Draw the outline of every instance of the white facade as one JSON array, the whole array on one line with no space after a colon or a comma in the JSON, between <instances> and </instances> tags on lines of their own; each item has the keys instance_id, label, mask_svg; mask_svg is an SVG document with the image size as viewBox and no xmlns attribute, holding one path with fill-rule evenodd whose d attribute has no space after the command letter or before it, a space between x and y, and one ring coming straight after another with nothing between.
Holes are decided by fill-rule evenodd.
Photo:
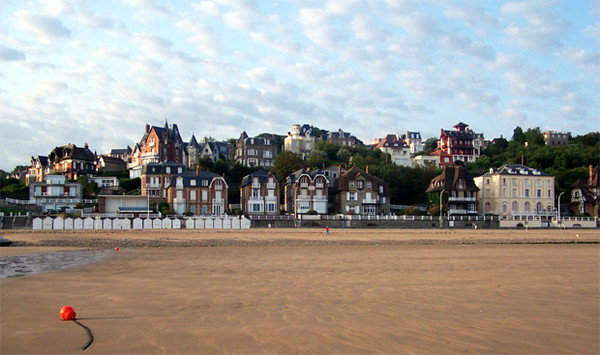
<instances>
[{"instance_id":1,"label":"white facade","mask_svg":"<svg viewBox=\"0 0 600 355\"><path fill-rule=\"evenodd\" d=\"M497 215L503 218L510 217L526 218L530 217L551 216L555 214L554 194L555 188L555 177L522 165L505 165L499 169L473 179L479 188L479 209L481 214L490 214Z\"/></svg>"},{"instance_id":2,"label":"white facade","mask_svg":"<svg viewBox=\"0 0 600 355\"><path fill-rule=\"evenodd\" d=\"M29 198L30 202L42 206L42 210L57 210L69 208L75 208L76 205L83 202L82 197L83 193L81 184L76 182L68 182L66 175L47 175L44 182L32 182L29 187L30 189Z\"/></svg>"}]
</instances>

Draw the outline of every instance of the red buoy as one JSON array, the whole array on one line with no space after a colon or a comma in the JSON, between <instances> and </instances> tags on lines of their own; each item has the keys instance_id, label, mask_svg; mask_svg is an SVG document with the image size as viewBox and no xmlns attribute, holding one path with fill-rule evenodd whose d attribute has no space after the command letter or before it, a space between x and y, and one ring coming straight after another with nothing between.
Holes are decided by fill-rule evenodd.
<instances>
[{"instance_id":1,"label":"red buoy","mask_svg":"<svg viewBox=\"0 0 600 355\"><path fill-rule=\"evenodd\" d=\"M60 315L63 320L75 320L76 318L76 313L74 309L70 306L63 306L60 311Z\"/></svg>"},{"instance_id":2,"label":"red buoy","mask_svg":"<svg viewBox=\"0 0 600 355\"><path fill-rule=\"evenodd\" d=\"M115 251L119 251L121 249L119 247L115 247Z\"/></svg>"}]
</instances>

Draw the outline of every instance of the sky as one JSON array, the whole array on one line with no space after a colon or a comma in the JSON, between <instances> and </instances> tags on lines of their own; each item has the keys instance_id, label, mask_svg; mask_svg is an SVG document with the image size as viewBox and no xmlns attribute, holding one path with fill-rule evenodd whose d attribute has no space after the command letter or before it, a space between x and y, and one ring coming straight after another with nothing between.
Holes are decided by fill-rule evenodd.
<instances>
[{"instance_id":1,"label":"sky","mask_svg":"<svg viewBox=\"0 0 600 355\"><path fill-rule=\"evenodd\" d=\"M184 1L138 0L66 1L2 0L0 10L0 169L11 171L17 165L28 165L32 156L48 155L54 147L72 143L82 147L87 142L94 153L102 154L140 142L146 122L151 125L177 124L184 141L207 136L220 139L238 138L244 129L251 137L265 132L286 135L294 124L309 124L330 131L345 130L367 143L389 134L418 130L423 138L439 137L441 129L450 129L462 121L489 140L501 136L510 139L516 126L582 134L600 131L600 1L501 1L283 0L279 1L229 0Z\"/></svg>"}]
</instances>

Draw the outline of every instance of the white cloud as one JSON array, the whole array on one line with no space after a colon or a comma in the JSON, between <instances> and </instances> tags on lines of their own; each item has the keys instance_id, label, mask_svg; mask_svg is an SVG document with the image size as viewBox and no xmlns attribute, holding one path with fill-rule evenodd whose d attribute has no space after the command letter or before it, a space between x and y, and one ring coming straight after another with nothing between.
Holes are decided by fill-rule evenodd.
<instances>
[{"instance_id":1,"label":"white cloud","mask_svg":"<svg viewBox=\"0 0 600 355\"><path fill-rule=\"evenodd\" d=\"M234 30L243 31L248 31L252 30L253 26L252 22L246 15L236 12L228 12L223 15L223 22L230 28Z\"/></svg>"},{"instance_id":2,"label":"white cloud","mask_svg":"<svg viewBox=\"0 0 600 355\"><path fill-rule=\"evenodd\" d=\"M14 21L17 23L15 27L34 36L43 44L48 45L58 38L69 36L71 32L68 28L63 25L61 20L51 17L25 10L21 10L14 13Z\"/></svg>"},{"instance_id":3,"label":"white cloud","mask_svg":"<svg viewBox=\"0 0 600 355\"><path fill-rule=\"evenodd\" d=\"M507 36L509 41L519 47L527 49L538 50L547 50L560 47L562 44L560 39L569 26L568 22L556 18L553 13L552 7L545 2L535 2L525 2L509 3L502 5L500 9L503 14L515 17L510 18L511 22L503 31ZM521 17L525 19L526 24L514 23Z\"/></svg>"},{"instance_id":4,"label":"white cloud","mask_svg":"<svg viewBox=\"0 0 600 355\"><path fill-rule=\"evenodd\" d=\"M356 38L366 41L384 41L389 34L374 18L370 16L358 15L350 22L350 26Z\"/></svg>"},{"instance_id":5,"label":"white cloud","mask_svg":"<svg viewBox=\"0 0 600 355\"><path fill-rule=\"evenodd\" d=\"M9 61L22 61L26 60L26 57L24 53L17 50L0 45L0 60Z\"/></svg>"},{"instance_id":6,"label":"white cloud","mask_svg":"<svg viewBox=\"0 0 600 355\"><path fill-rule=\"evenodd\" d=\"M321 9L306 8L300 10L298 13L298 20L306 36L316 44L329 50L333 51L337 49L339 43L347 36L334 26L330 15L325 11Z\"/></svg>"}]
</instances>

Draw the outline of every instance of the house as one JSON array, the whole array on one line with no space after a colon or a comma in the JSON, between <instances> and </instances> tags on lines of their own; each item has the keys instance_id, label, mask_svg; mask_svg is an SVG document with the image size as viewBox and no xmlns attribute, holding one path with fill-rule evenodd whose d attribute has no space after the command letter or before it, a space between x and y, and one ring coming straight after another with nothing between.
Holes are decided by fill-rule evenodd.
<instances>
[{"instance_id":1,"label":"house","mask_svg":"<svg viewBox=\"0 0 600 355\"><path fill-rule=\"evenodd\" d=\"M169 126L165 119L165 127L152 126L146 124L144 133L139 143L136 144L132 150L131 160L127 167L130 172L130 178L140 177L142 172L142 167L150 163L167 162L171 162L184 163L184 146L178 128L176 124Z\"/></svg>"},{"instance_id":2,"label":"house","mask_svg":"<svg viewBox=\"0 0 600 355\"><path fill-rule=\"evenodd\" d=\"M294 124L291 132L288 132L287 136L284 140L284 150L292 152L300 156L304 159L308 157L314 148L315 147L316 139L317 138L313 130L313 126L305 124L301 126L298 124Z\"/></svg>"},{"instance_id":3,"label":"house","mask_svg":"<svg viewBox=\"0 0 600 355\"><path fill-rule=\"evenodd\" d=\"M476 133L469 129L467 124L460 122L454 126L455 131L441 129L441 133L438 142L438 148L451 155L454 162L461 160L465 163L474 162L479 158L484 143L483 134Z\"/></svg>"},{"instance_id":4,"label":"house","mask_svg":"<svg viewBox=\"0 0 600 355\"><path fill-rule=\"evenodd\" d=\"M185 213L189 213L195 215L223 215L226 211L228 191L228 186L224 178L217 174L209 172L200 172L194 173L190 171L186 171L173 176L167 186L167 201L176 214L181 215Z\"/></svg>"},{"instance_id":5,"label":"house","mask_svg":"<svg viewBox=\"0 0 600 355\"><path fill-rule=\"evenodd\" d=\"M413 163L411 159L411 150L405 141L401 139L400 135L396 134L388 134L387 136L378 142L374 149L378 149L387 154L391 155L391 160L395 165L403 166L412 167Z\"/></svg>"},{"instance_id":6,"label":"house","mask_svg":"<svg viewBox=\"0 0 600 355\"><path fill-rule=\"evenodd\" d=\"M117 177L111 176L89 176L88 181L96 184L100 190L98 195L112 195L124 192L120 187L120 181Z\"/></svg>"},{"instance_id":7,"label":"house","mask_svg":"<svg viewBox=\"0 0 600 355\"><path fill-rule=\"evenodd\" d=\"M597 217L599 216L600 188L599 165L594 168L591 164L589 167L589 177L586 179L578 179L570 188L571 199L570 208L572 213L580 215L587 215Z\"/></svg>"},{"instance_id":8,"label":"house","mask_svg":"<svg viewBox=\"0 0 600 355\"><path fill-rule=\"evenodd\" d=\"M497 169L492 169L487 173L474 179L475 183L479 189L479 207L480 213L497 215L503 218L510 218L548 217L554 214L554 199L555 177L538 170L523 165L507 164Z\"/></svg>"},{"instance_id":9,"label":"house","mask_svg":"<svg viewBox=\"0 0 600 355\"><path fill-rule=\"evenodd\" d=\"M255 167L272 167L278 152L278 148L274 137L249 137L244 130L236 142L234 159L244 166Z\"/></svg>"},{"instance_id":10,"label":"house","mask_svg":"<svg viewBox=\"0 0 600 355\"><path fill-rule=\"evenodd\" d=\"M369 215L374 215L389 214L390 210L390 193L388 183L372 175L368 174L368 165L366 172L357 167L353 167L343 173L340 172L339 178L334 182L333 187L335 198L335 203L334 210L340 213L346 214Z\"/></svg>"},{"instance_id":11,"label":"house","mask_svg":"<svg viewBox=\"0 0 600 355\"><path fill-rule=\"evenodd\" d=\"M564 132L545 131L543 134L544 140L546 145L553 146L564 146L568 144L571 136L571 132L562 133Z\"/></svg>"},{"instance_id":12,"label":"house","mask_svg":"<svg viewBox=\"0 0 600 355\"><path fill-rule=\"evenodd\" d=\"M286 184L284 190L285 204L285 208L288 213L301 214L305 214L310 211L314 211L319 214L327 214L329 181L322 170L313 171L305 169L301 169L294 172L287 177Z\"/></svg>"},{"instance_id":13,"label":"house","mask_svg":"<svg viewBox=\"0 0 600 355\"><path fill-rule=\"evenodd\" d=\"M265 171L261 169L245 176L242 181L240 188L240 202L242 212L247 215L278 215L280 210L279 197L280 186L277 178L274 173Z\"/></svg>"},{"instance_id":14,"label":"house","mask_svg":"<svg viewBox=\"0 0 600 355\"><path fill-rule=\"evenodd\" d=\"M25 184L28 185L33 182L43 182L47 175L51 174L51 168L49 164L47 156L41 156L32 156L30 161L30 165L28 168L26 177Z\"/></svg>"},{"instance_id":15,"label":"house","mask_svg":"<svg viewBox=\"0 0 600 355\"><path fill-rule=\"evenodd\" d=\"M454 161L452 155L451 155L444 151L440 149L436 149L429 155L437 157L438 167L442 168L446 166L453 165L454 165Z\"/></svg>"},{"instance_id":16,"label":"house","mask_svg":"<svg viewBox=\"0 0 600 355\"><path fill-rule=\"evenodd\" d=\"M118 157L115 157L107 155L102 155L98 158L96 168L99 173L104 171L109 172L120 172L127 171L127 162Z\"/></svg>"},{"instance_id":17,"label":"house","mask_svg":"<svg viewBox=\"0 0 600 355\"><path fill-rule=\"evenodd\" d=\"M74 144L70 143L66 145L54 148L48 156L48 163L53 174L58 174L67 176L68 180L76 180L78 176L83 176L96 173L96 155L91 152L87 143L82 147L78 147Z\"/></svg>"},{"instance_id":18,"label":"house","mask_svg":"<svg viewBox=\"0 0 600 355\"><path fill-rule=\"evenodd\" d=\"M147 196L135 195L98 195L98 212L110 216L117 216L120 214L129 214L138 217L146 217L153 212L150 206Z\"/></svg>"},{"instance_id":19,"label":"house","mask_svg":"<svg viewBox=\"0 0 600 355\"><path fill-rule=\"evenodd\" d=\"M424 150L424 144L421 137L420 132L416 132L406 131L403 135L402 133L401 139L410 147L410 151L412 155L413 155L420 152Z\"/></svg>"},{"instance_id":20,"label":"house","mask_svg":"<svg viewBox=\"0 0 600 355\"><path fill-rule=\"evenodd\" d=\"M167 162L163 163L149 163L143 166L142 173L140 178L141 182L141 195L148 196L151 202L156 203L167 200L167 190L171 183L173 176L181 174L187 170L184 164L175 162Z\"/></svg>"},{"instance_id":21,"label":"house","mask_svg":"<svg viewBox=\"0 0 600 355\"><path fill-rule=\"evenodd\" d=\"M347 170L340 165L334 164L333 164L328 166L323 169L322 170L327 179L331 182L332 182L336 179L343 173Z\"/></svg>"},{"instance_id":22,"label":"house","mask_svg":"<svg viewBox=\"0 0 600 355\"><path fill-rule=\"evenodd\" d=\"M127 163L129 161L129 157L132 152L132 148L129 146L126 147L128 148L112 149L108 155L109 156L120 159Z\"/></svg>"},{"instance_id":23,"label":"house","mask_svg":"<svg viewBox=\"0 0 600 355\"><path fill-rule=\"evenodd\" d=\"M46 175L44 181L40 182L31 182L29 186L29 202L41 206L43 211L53 210L57 211L69 208L74 208L79 204L85 202L82 200L83 192L82 185L77 182L69 182L66 175Z\"/></svg>"},{"instance_id":24,"label":"house","mask_svg":"<svg viewBox=\"0 0 600 355\"><path fill-rule=\"evenodd\" d=\"M439 161L440 159L439 155L427 154L421 154L423 155L418 155L414 156L413 160L413 164L414 166L431 167L438 168L440 165Z\"/></svg>"},{"instance_id":25,"label":"house","mask_svg":"<svg viewBox=\"0 0 600 355\"><path fill-rule=\"evenodd\" d=\"M325 141L334 145L339 145L351 147L362 145L362 141L357 138L349 133L345 132L341 129L336 132L325 132L321 135L320 140Z\"/></svg>"},{"instance_id":26,"label":"house","mask_svg":"<svg viewBox=\"0 0 600 355\"><path fill-rule=\"evenodd\" d=\"M479 190L466 168L459 166L444 166L443 173L432 179L426 193L428 194L429 210L436 213L439 211L440 199L444 200L444 195L446 195L445 204L443 201L442 210L453 216L460 215L460 216L477 215L478 213L477 191Z\"/></svg>"},{"instance_id":27,"label":"house","mask_svg":"<svg viewBox=\"0 0 600 355\"><path fill-rule=\"evenodd\" d=\"M192 137L188 143L184 143L185 158L184 158L186 166L190 169L194 169L198 164L199 159L207 157L214 162L221 158L225 160L230 160L232 145L229 143L222 141L217 141L204 137L201 143L197 141L193 134Z\"/></svg>"}]
</instances>

